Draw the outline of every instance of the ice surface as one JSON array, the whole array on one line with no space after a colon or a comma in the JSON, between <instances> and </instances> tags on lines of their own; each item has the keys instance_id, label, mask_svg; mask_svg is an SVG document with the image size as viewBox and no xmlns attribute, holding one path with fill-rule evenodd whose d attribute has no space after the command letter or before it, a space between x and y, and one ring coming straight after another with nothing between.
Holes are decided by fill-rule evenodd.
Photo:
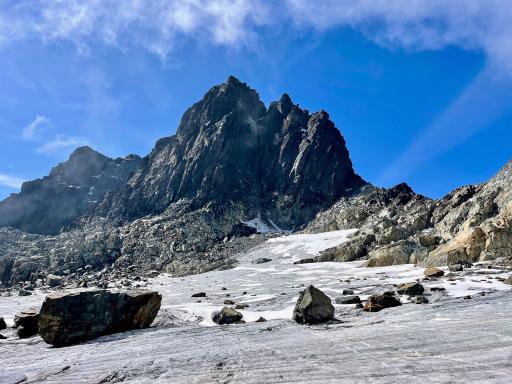
<instances>
[{"instance_id":1,"label":"ice surface","mask_svg":"<svg viewBox=\"0 0 512 384\"><path fill-rule=\"evenodd\" d=\"M362 262L293 264L296 260L317 255L323 250L346 242L355 230L308 235L294 235L275 238L238 257L239 265L234 269L178 278L162 275L150 281L149 288L158 290L163 296L162 306L154 328L103 337L90 342L62 349L51 348L38 337L22 340L12 337L0 343L1 377L28 377L28 382L63 383L301 383L504 383L509 381L512 368L512 329L509 324L512 311L511 288L498 280L507 276L505 272L478 266L473 275L457 274L457 280L423 281L430 304L417 306L402 296L403 306L374 313L365 313L351 305L336 305L336 316L341 323L310 327L299 325L290 320L296 299L306 285L313 284L334 298L346 288L351 288L364 299L371 294L394 288L394 284L424 279L423 269L409 265L365 269ZM226 299L250 305L241 311L247 324L216 326L211 319L212 313L222 308ZM0 315L11 321L17 311L41 304L45 294L38 291L29 297L0 297ZM268 264L252 264L261 257L273 259ZM430 292L428 287L445 287L447 292ZM191 298L196 292L207 292L207 298ZM262 323L254 323L261 316L269 321ZM470 293L472 300L461 299Z\"/></svg>"}]
</instances>

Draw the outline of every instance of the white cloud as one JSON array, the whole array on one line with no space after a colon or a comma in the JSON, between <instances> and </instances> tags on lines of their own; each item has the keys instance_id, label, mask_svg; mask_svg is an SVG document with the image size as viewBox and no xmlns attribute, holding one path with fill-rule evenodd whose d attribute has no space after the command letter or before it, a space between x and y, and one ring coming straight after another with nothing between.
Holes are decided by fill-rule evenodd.
<instances>
[{"instance_id":1,"label":"white cloud","mask_svg":"<svg viewBox=\"0 0 512 384\"><path fill-rule=\"evenodd\" d=\"M21 179L10 175L0 173L0 186L5 186L11 188L15 188L19 189L24 181L24 180Z\"/></svg>"},{"instance_id":2,"label":"white cloud","mask_svg":"<svg viewBox=\"0 0 512 384\"><path fill-rule=\"evenodd\" d=\"M46 42L65 40L72 42L83 52L87 52L93 44L98 42L123 49L127 46L135 44L164 57L187 36L201 42L232 46L252 46L257 39L258 28L280 26L287 20L299 30L308 29L326 30L341 27L350 27L361 32L377 44L388 47L398 47L410 50L436 50L452 45L483 52L493 64L512 73L512 7L509 0L288 0L281 2L258 0L155 0L150 2L141 0L69 0L65 1L43 0L21 0L0 3L0 44L6 44L23 38L39 38Z\"/></svg>"},{"instance_id":3,"label":"white cloud","mask_svg":"<svg viewBox=\"0 0 512 384\"><path fill-rule=\"evenodd\" d=\"M56 135L52 140L37 148L36 151L43 154L52 154L66 148L71 147L76 147L89 144L87 140L82 138L65 136L66 135Z\"/></svg>"},{"instance_id":4,"label":"white cloud","mask_svg":"<svg viewBox=\"0 0 512 384\"><path fill-rule=\"evenodd\" d=\"M29 141L34 139L35 136L40 132L42 128L46 127L52 122L49 118L45 116L41 116L37 115L32 122L31 122L26 126L22 129L22 138Z\"/></svg>"},{"instance_id":5,"label":"white cloud","mask_svg":"<svg viewBox=\"0 0 512 384\"><path fill-rule=\"evenodd\" d=\"M210 41L220 45L248 44L253 37L252 26L264 24L269 20L264 15L267 9L260 0L177 0L173 1L157 0L149 2L141 0L68 0L64 2L49 0L26 0L9 4L5 3L0 6L0 44L20 39L37 37L45 41L63 40L72 42L83 52L87 52L92 41L123 48L132 44L139 45L165 58L181 37L189 35L201 41Z\"/></svg>"},{"instance_id":6,"label":"white cloud","mask_svg":"<svg viewBox=\"0 0 512 384\"><path fill-rule=\"evenodd\" d=\"M436 50L451 46L455 46L484 52L492 64L512 72L512 7L511 0L334 0L312 1L308 0L287 0L288 4L296 23L320 29L328 29L333 27L346 26L359 30L371 40L383 46L403 48L409 50Z\"/></svg>"}]
</instances>

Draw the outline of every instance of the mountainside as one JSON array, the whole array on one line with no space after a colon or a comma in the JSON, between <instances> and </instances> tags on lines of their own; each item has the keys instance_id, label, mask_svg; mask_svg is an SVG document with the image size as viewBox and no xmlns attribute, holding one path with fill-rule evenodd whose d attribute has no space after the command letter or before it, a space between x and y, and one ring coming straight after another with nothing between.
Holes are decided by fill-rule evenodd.
<instances>
[{"instance_id":1,"label":"mountainside","mask_svg":"<svg viewBox=\"0 0 512 384\"><path fill-rule=\"evenodd\" d=\"M143 159L141 165L125 187L109 194L99 205L94 214L111 218L131 220L150 214L161 214L170 204L188 198L194 210L209 204L223 208L235 205L242 207L242 218L251 219L260 216L279 227L293 229L303 225L321 210L330 206L340 197L352 192L365 183L355 173L343 138L324 111L311 114L295 105L286 94L266 109L256 92L232 76L225 83L214 87L201 100L186 111L178 128L176 135L159 141L150 155Z\"/></svg>"},{"instance_id":2,"label":"mountainside","mask_svg":"<svg viewBox=\"0 0 512 384\"><path fill-rule=\"evenodd\" d=\"M81 285L108 285L110 281L132 275L165 271L178 276L233 266L232 256L264 241L275 232L297 230L313 233L345 229L359 229L348 243L326 250L318 257L302 262L367 260L367 266L413 263L424 265L456 265L502 257L512 260L512 163L508 164L489 182L478 185L461 187L438 201L416 194L406 183L387 189L375 187L361 179L354 171L344 139L324 111L310 113L293 104L286 94L266 108L255 91L231 76L226 82L210 89L201 100L186 111L174 136L159 140L150 154L142 159L135 156L112 160L88 148L80 148L64 163L54 168L48 177L24 184L21 191L0 203L0 271L0 280L7 284L40 284L49 272L64 276L66 282Z\"/></svg>"},{"instance_id":3,"label":"mountainside","mask_svg":"<svg viewBox=\"0 0 512 384\"><path fill-rule=\"evenodd\" d=\"M47 177L23 183L20 193L14 194L0 202L0 226L10 226L29 233L46 234L55 234L67 228L74 220L91 207L108 191L122 186L140 163L140 157L132 155L122 159L111 159L87 147L78 148L70 157L69 160L56 166Z\"/></svg>"}]
</instances>

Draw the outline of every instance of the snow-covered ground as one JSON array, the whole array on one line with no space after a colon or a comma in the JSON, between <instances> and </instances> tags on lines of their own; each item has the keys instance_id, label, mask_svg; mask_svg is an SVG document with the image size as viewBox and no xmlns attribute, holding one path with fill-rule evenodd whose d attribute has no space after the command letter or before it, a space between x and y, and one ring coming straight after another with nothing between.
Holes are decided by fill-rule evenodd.
<instances>
[{"instance_id":1,"label":"snow-covered ground","mask_svg":"<svg viewBox=\"0 0 512 384\"><path fill-rule=\"evenodd\" d=\"M237 268L178 278L163 275L151 281L149 287L163 294L162 308L153 328L105 337L80 345L59 349L48 346L38 337L26 340L11 339L0 342L0 383L16 382L14 378L27 376L28 382L69 383L232 383L392 383L405 382L426 383L509 382L512 371L512 329L509 325L512 303L511 288L495 278L507 278L507 273L482 266L469 273L457 273L456 280L441 279L422 283L427 287L444 287L446 291L426 292L430 305L411 304L402 296L403 306L367 314L351 305L335 305L339 323L311 327L299 325L290 320L295 302L301 290L311 283L333 298L342 295L343 289L350 288L363 299L372 293L393 289L392 285L424 278L423 269L408 265L373 268L363 268L362 262L293 264L297 260L318 255L320 251L347 242L353 230L309 235L293 235L274 238L240 257ZM223 307L226 299L249 306L242 310L246 324L217 327L211 320L212 313ZM17 311L41 304L44 294L37 293L28 297L0 297L0 315L10 321ZM259 258L270 258L270 263L254 264ZM197 292L206 292L206 298L191 298ZM254 322L261 316L269 321L262 323ZM462 299L471 294L472 300Z\"/></svg>"}]
</instances>

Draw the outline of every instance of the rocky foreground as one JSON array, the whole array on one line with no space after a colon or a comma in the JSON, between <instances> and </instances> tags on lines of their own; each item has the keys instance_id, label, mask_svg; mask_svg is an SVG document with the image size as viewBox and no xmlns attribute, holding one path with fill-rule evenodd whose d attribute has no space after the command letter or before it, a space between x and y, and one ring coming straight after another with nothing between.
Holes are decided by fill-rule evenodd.
<instances>
[{"instance_id":1,"label":"rocky foreground","mask_svg":"<svg viewBox=\"0 0 512 384\"><path fill-rule=\"evenodd\" d=\"M389 383L411 382L420 383L502 383L508 381L512 367L512 331L509 325L512 302L509 268L498 263L485 262L465 266L458 271L428 270L409 264L372 268L364 267L362 262L293 264L298 261L317 257L323 250L344 244L357 231L339 231L308 235L294 235L270 239L265 243L237 256L238 265L233 269L183 277L161 276L149 279L146 287L162 294L161 309L151 328L114 334L64 348L52 348L38 336L20 339L11 328L1 332L8 339L0 341L1 383L37 382L62 383L236 383L366 383L370 382ZM334 318L316 325L299 325L296 315L298 297L311 284L332 300ZM37 288L31 296L0 296L0 316L5 317L8 327L13 324L15 314L31 307L38 309L51 288ZM218 326L214 318L224 308L242 315L235 321ZM392 297L399 304L373 312L368 307L381 303L376 297ZM328 309L322 316L331 316ZM90 291L83 288L71 291Z\"/></svg>"}]
</instances>

